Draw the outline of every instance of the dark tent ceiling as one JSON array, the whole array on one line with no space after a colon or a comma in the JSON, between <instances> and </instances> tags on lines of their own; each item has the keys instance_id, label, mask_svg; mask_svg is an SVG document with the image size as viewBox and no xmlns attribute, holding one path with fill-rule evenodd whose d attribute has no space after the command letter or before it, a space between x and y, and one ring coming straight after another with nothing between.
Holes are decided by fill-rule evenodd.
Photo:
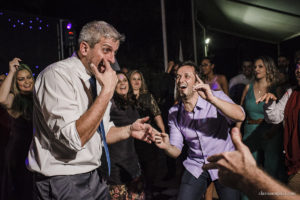
<instances>
[{"instance_id":1,"label":"dark tent ceiling","mask_svg":"<svg viewBox=\"0 0 300 200\"><path fill-rule=\"evenodd\" d=\"M203 25L209 30L213 30L251 39L272 43L278 43L296 37L300 35L300 1L296 0L195 0L196 21Z\"/></svg>"}]
</instances>

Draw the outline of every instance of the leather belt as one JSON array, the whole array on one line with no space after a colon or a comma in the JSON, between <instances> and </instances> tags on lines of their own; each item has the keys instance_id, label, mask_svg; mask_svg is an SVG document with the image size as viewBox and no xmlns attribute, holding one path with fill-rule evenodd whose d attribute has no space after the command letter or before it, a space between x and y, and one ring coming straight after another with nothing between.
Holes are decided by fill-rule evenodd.
<instances>
[{"instance_id":1,"label":"leather belt","mask_svg":"<svg viewBox=\"0 0 300 200\"><path fill-rule=\"evenodd\" d=\"M263 119L259 119L255 120L248 118L247 119L247 124L259 124L263 122L265 120Z\"/></svg>"}]
</instances>

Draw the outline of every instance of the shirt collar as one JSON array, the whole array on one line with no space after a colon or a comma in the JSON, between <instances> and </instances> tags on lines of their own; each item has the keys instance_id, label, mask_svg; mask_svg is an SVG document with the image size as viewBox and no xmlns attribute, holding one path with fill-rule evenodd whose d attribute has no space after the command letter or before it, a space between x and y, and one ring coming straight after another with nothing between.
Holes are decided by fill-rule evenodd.
<instances>
[{"instance_id":1,"label":"shirt collar","mask_svg":"<svg viewBox=\"0 0 300 200\"><path fill-rule=\"evenodd\" d=\"M198 110L203 109L207 107L207 101L205 100L200 96L198 96L198 98L195 108L200 109Z\"/></svg>"},{"instance_id":2,"label":"shirt collar","mask_svg":"<svg viewBox=\"0 0 300 200\"><path fill-rule=\"evenodd\" d=\"M84 81L88 81L91 77L92 75L86 68L78 57L76 52L75 51L71 57L77 65L76 69L79 77Z\"/></svg>"},{"instance_id":3,"label":"shirt collar","mask_svg":"<svg viewBox=\"0 0 300 200\"><path fill-rule=\"evenodd\" d=\"M205 109L207 105L207 101L202 98L203 97L198 96L198 97L194 110L196 109L198 110ZM183 102L180 102L181 106L180 107L180 112L184 110Z\"/></svg>"}]
</instances>

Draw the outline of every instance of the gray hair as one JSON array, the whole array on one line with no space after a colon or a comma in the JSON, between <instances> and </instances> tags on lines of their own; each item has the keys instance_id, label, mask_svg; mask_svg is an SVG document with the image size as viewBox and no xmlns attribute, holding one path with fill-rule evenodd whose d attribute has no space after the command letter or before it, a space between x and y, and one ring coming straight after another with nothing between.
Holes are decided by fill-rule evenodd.
<instances>
[{"instance_id":1,"label":"gray hair","mask_svg":"<svg viewBox=\"0 0 300 200\"><path fill-rule=\"evenodd\" d=\"M81 31L80 32L78 40L78 44L79 46L82 41L87 42L92 49L98 42L99 42L102 37L108 38L112 38L117 41L121 41L121 42L125 40L125 36L121 34L111 25L103 21L93 21L84 25Z\"/></svg>"}]
</instances>

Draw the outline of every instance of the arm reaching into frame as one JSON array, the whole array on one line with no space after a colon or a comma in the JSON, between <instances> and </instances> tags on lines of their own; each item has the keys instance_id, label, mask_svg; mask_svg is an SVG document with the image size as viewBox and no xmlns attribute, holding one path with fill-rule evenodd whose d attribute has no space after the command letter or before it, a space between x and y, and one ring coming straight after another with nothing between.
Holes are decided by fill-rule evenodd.
<instances>
[{"instance_id":1,"label":"arm reaching into frame","mask_svg":"<svg viewBox=\"0 0 300 200\"><path fill-rule=\"evenodd\" d=\"M238 128L233 128L231 132L233 142L236 148L236 151L230 152L226 152L218 154L211 156L207 159L210 163L204 165L203 168L204 170L215 169L219 170L218 174L220 183L225 185L239 190L243 192L252 199L257 199L266 200L264 199L272 200L289 199L293 200L300 199L300 195L298 195L294 192L279 183L272 178L263 171L256 166L256 163L250 151L247 146L242 143L240 133Z\"/></svg>"}]
</instances>

